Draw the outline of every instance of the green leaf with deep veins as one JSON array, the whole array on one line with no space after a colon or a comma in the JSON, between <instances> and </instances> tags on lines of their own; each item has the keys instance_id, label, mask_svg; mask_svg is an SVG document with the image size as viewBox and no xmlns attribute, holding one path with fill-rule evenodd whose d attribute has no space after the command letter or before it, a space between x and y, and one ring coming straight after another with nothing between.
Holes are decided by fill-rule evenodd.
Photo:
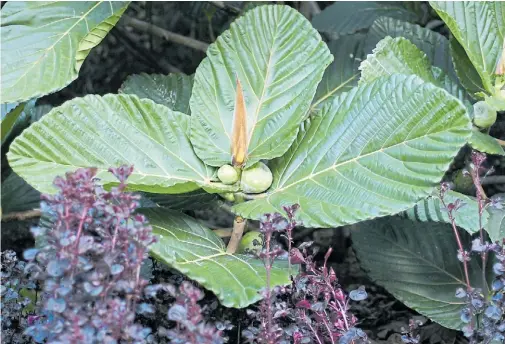
<instances>
[{"instance_id":1,"label":"green leaf with deep veins","mask_svg":"<svg viewBox=\"0 0 505 344\"><path fill-rule=\"evenodd\" d=\"M1 10L1 61L2 78L1 85L2 103L27 100L45 95L61 89L77 78L80 67L92 48L99 44L117 22L129 3L121 1L101 1L97 2L87 1L66 2L62 1L38 2L31 1L25 2L9 1Z\"/></svg>"},{"instance_id":2,"label":"green leaf with deep veins","mask_svg":"<svg viewBox=\"0 0 505 344\"><path fill-rule=\"evenodd\" d=\"M207 55L197 69L190 103L191 111L191 141L198 156L208 165L217 166L232 163L231 143L236 93L236 80L239 79L243 90L246 111L247 159L246 165L250 166L261 159L270 159L280 156L286 152L296 136L299 125L305 117L325 68L332 62L332 57L326 45L311 24L297 11L287 6L269 5L252 9L239 18L208 48Z\"/></svg>"},{"instance_id":3,"label":"green leaf with deep veins","mask_svg":"<svg viewBox=\"0 0 505 344\"><path fill-rule=\"evenodd\" d=\"M505 152L502 146L498 142L495 138L485 133L483 133L474 128L472 135L469 139L469 144L475 149L482 152L490 154L501 155L505 155Z\"/></svg>"},{"instance_id":4,"label":"green leaf with deep veins","mask_svg":"<svg viewBox=\"0 0 505 344\"><path fill-rule=\"evenodd\" d=\"M475 197L468 196L451 190L445 194L444 201L446 205L454 202L459 199L464 206L454 211L454 216L456 225L466 230L468 233L473 234L479 231L479 220L478 203ZM438 188L431 196L418 202L414 207L402 213L401 215L415 221L428 222L440 222L451 223L447 211L440 200ZM483 212L480 222L490 237L492 242L501 241L505 236L505 210L496 208L492 206L487 206Z\"/></svg>"},{"instance_id":5,"label":"green leaf with deep veins","mask_svg":"<svg viewBox=\"0 0 505 344\"><path fill-rule=\"evenodd\" d=\"M499 1L431 1L431 5L448 26L452 33L466 53L469 59L477 71L484 87L489 93L494 94L494 74L497 63L501 55L505 32L505 2Z\"/></svg>"},{"instance_id":6,"label":"green leaf with deep veins","mask_svg":"<svg viewBox=\"0 0 505 344\"><path fill-rule=\"evenodd\" d=\"M332 103L325 106L318 115L314 116L303 124L296 141L284 156L271 162L270 167L274 175L273 184L266 194L258 196L258 199L234 206L234 211L246 218L259 218L262 214L277 211L282 213L282 206L297 203L301 205L297 215L307 227L333 227L400 212L412 207L417 201L429 195L440 181L455 156L470 134L470 120L461 102L442 89L413 76L396 75L382 77L354 89L335 98Z\"/></svg>"},{"instance_id":7,"label":"green leaf with deep veins","mask_svg":"<svg viewBox=\"0 0 505 344\"><path fill-rule=\"evenodd\" d=\"M420 50L424 52L431 65L439 68L453 79L457 80L450 52L449 40L441 34L415 24L392 18L383 17L376 20L370 28L366 38L365 51L370 54L376 46L378 42L388 36L393 38L400 37L404 37L417 46Z\"/></svg>"},{"instance_id":8,"label":"green leaf with deep veins","mask_svg":"<svg viewBox=\"0 0 505 344\"><path fill-rule=\"evenodd\" d=\"M424 80L445 89L454 96L462 101L470 115L473 114L473 108L464 89L440 69L430 65L428 57L410 41L402 37L393 38L387 37L378 43L372 54L368 55L366 60L359 67L362 72L361 78L361 82L369 82L381 76L397 73L408 75L414 74L420 77ZM497 142L493 137L475 130L473 130L468 142L474 149L491 154L505 155L503 148Z\"/></svg>"},{"instance_id":9,"label":"green leaf with deep veins","mask_svg":"<svg viewBox=\"0 0 505 344\"><path fill-rule=\"evenodd\" d=\"M369 82L379 77L394 74L417 75L425 81L433 84L446 90L455 97L461 100L467 109L469 114L473 113L473 108L466 96L466 92L456 81L451 78L440 68L431 66L428 56L408 39L401 37L393 38L389 36L378 42L372 54L367 55L366 60L362 62L359 68L362 72L360 82Z\"/></svg>"},{"instance_id":10,"label":"green leaf with deep veins","mask_svg":"<svg viewBox=\"0 0 505 344\"><path fill-rule=\"evenodd\" d=\"M204 165L194 153L188 136L189 116L169 109L150 100L142 99L132 95L116 95L110 94L102 97L94 95L73 99L54 109L27 129L11 144L8 156L9 162L14 171L41 192L50 193L55 191L52 185L54 178L81 167L98 167L97 175L105 185L115 184L116 180L106 169L123 164L134 165L135 169L129 180L129 187L135 190L158 193L180 193L194 190L201 186L210 187L214 169Z\"/></svg>"},{"instance_id":11,"label":"green leaf with deep veins","mask_svg":"<svg viewBox=\"0 0 505 344\"><path fill-rule=\"evenodd\" d=\"M453 203L459 199L464 205L453 212L456 225L464 229L471 234L479 232L478 204L475 198L450 190L444 195L444 202L447 204ZM439 197L440 190L438 188L432 195L418 202L416 206L401 214L412 220L424 222L438 222L451 223L447 211L444 207ZM486 228L489 217L489 212L485 211L482 218L482 226Z\"/></svg>"},{"instance_id":12,"label":"green leaf with deep veins","mask_svg":"<svg viewBox=\"0 0 505 344\"><path fill-rule=\"evenodd\" d=\"M173 110L190 115L189 102L191 95L193 83L193 76L189 76L182 74L168 74L170 75L140 73L128 76L119 90L120 93L137 95L140 99L145 98L150 99L159 104L164 105Z\"/></svg>"},{"instance_id":13,"label":"green leaf with deep veins","mask_svg":"<svg viewBox=\"0 0 505 344\"><path fill-rule=\"evenodd\" d=\"M248 255L227 253L223 241L209 229L204 227L192 218L183 214L170 210L158 208L160 209L143 209L139 211L147 216L155 234L158 238L158 242L151 247L151 254L157 259L180 271L206 288L214 292L224 306L229 307L243 308L261 299L261 290L266 287L265 274L265 269L263 261ZM287 261L277 261L274 265L271 272L271 286L282 285L287 285L291 283L289 276Z\"/></svg>"},{"instance_id":14,"label":"green leaf with deep veins","mask_svg":"<svg viewBox=\"0 0 505 344\"><path fill-rule=\"evenodd\" d=\"M384 287L398 299L410 307L434 321L446 327L460 330L463 324L460 318L460 311L466 304L465 299L459 299L454 296L458 287L466 288L463 266L457 257L458 247L451 226L447 224L431 223L420 223L394 217L370 221L356 225L352 232L353 243L362 267L367 270L368 274L375 282ZM482 270L479 264L480 259L473 259L469 262L470 280L472 286L482 286L481 280ZM467 233L459 231L464 247L471 247L471 238Z\"/></svg>"}]
</instances>

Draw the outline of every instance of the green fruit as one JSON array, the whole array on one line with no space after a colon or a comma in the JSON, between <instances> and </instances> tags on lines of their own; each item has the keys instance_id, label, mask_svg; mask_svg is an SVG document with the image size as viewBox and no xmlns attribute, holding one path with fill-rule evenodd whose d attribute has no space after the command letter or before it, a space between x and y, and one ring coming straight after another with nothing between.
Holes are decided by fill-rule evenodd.
<instances>
[{"instance_id":1,"label":"green fruit","mask_svg":"<svg viewBox=\"0 0 505 344\"><path fill-rule=\"evenodd\" d=\"M474 121L473 119L475 125L481 128L487 128L491 126L496 122L497 116L497 112L487 103L483 101L479 101L473 105L474 113Z\"/></svg>"},{"instance_id":2,"label":"green fruit","mask_svg":"<svg viewBox=\"0 0 505 344\"><path fill-rule=\"evenodd\" d=\"M250 231L245 234L242 238L237 249L237 253L256 254L260 252L263 247L263 235L258 231Z\"/></svg>"},{"instance_id":3,"label":"green fruit","mask_svg":"<svg viewBox=\"0 0 505 344\"><path fill-rule=\"evenodd\" d=\"M262 162L258 162L242 172L241 183L241 188L243 192L248 193L261 193L267 190L271 185L273 180L273 176L269 168Z\"/></svg>"},{"instance_id":4,"label":"green fruit","mask_svg":"<svg viewBox=\"0 0 505 344\"><path fill-rule=\"evenodd\" d=\"M232 166L230 165L224 165L219 168L217 175L221 182L224 184L230 185L235 183L238 181L239 177L238 171Z\"/></svg>"},{"instance_id":5,"label":"green fruit","mask_svg":"<svg viewBox=\"0 0 505 344\"><path fill-rule=\"evenodd\" d=\"M453 175L454 191L455 191L466 194L472 194L474 191L474 186L473 181L471 177L468 172L465 172L461 169L456 171Z\"/></svg>"}]
</instances>

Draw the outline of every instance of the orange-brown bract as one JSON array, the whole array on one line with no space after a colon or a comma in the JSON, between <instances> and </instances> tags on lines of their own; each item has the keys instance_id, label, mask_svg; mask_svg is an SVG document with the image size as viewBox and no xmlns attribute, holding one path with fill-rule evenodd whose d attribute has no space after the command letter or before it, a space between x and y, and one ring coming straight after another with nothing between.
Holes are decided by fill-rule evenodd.
<instances>
[{"instance_id":1,"label":"orange-brown bract","mask_svg":"<svg viewBox=\"0 0 505 344\"><path fill-rule=\"evenodd\" d=\"M232 162L233 166L240 167L244 165L246 159L247 149L247 117L245 103L243 94L243 90L239 79L237 77L236 98L234 116L233 121L232 144L231 148L232 152Z\"/></svg>"}]
</instances>

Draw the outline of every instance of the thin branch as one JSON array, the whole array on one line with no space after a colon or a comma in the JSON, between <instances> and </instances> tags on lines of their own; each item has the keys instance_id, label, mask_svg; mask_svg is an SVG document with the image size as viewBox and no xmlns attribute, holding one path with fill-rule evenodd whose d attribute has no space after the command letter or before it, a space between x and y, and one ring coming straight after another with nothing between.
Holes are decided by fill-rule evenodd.
<instances>
[{"instance_id":1,"label":"thin branch","mask_svg":"<svg viewBox=\"0 0 505 344\"><path fill-rule=\"evenodd\" d=\"M169 31L158 26L152 24L129 16L123 15L122 18L123 23L141 31L147 32L175 43L179 44L201 51L205 53L209 45L207 43Z\"/></svg>"},{"instance_id":2,"label":"thin branch","mask_svg":"<svg viewBox=\"0 0 505 344\"><path fill-rule=\"evenodd\" d=\"M227 246L227 253L231 254L235 253L237 249L242 238L245 226L246 226L247 220L239 216L236 216L233 225L233 230L231 235L230 240Z\"/></svg>"},{"instance_id":3,"label":"thin branch","mask_svg":"<svg viewBox=\"0 0 505 344\"><path fill-rule=\"evenodd\" d=\"M498 143L503 147L505 147L505 141L503 140L502 140L495 138Z\"/></svg>"},{"instance_id":4,"label":"thin branch","mask_svg":"<svg viewBox=\"0 0 505 344\"><path fill-rule=\"evenodd\" d=\"M21 221L24 220L41 217L42 214L40 209L32 209L30 210L18 212L13 212L2 215L2 222L5 222L17 220Z\"/></svg>"},{"instance_id":5,"label":"thin branch","mask_svg":"<svg viewBox=\"0 0 505 344\"><path fill-rule=\"evenodd\" d=\"M493 175L495 176L490 176L484 177L482 181L481 182L482 185L497 184L505 184L505 176L501 176Z\"/></svg>"}]
</instances>

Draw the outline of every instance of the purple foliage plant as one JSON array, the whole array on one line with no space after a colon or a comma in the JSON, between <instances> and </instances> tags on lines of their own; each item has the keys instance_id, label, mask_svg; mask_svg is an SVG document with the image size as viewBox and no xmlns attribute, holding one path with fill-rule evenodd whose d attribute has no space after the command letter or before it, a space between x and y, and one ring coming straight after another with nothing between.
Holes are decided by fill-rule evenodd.
<instances>
[{"instance_id":1,"label":"purple foliage plant","mask_svg":"<svg viewBox=\"0 0 505 344\"><path fill-rule=\"evenodd\" d=\"M366 334L355 326L358 322L355 316L349 313L349 300L361 301L367 297L364 287L352 291L347 295L338 283L335 271L328 264L331 248L327 252L322 266L318 267L308 250L312 243L303 243L297 248L292 248L292 231L298 224L294 217L299 205L295 205L284 208L287 218L278 213L263 215L260 224L260 231L263 235L264 246L262 251L258 255L264 262L266 273L266 287L263 292L264 297L257 312L250 312L250 316L257 319L258 326L251 325L242 333L250 343L274 344L293 343L297 344L308 343L324 343L355 344L368 342ZM300 266L300 272L292 278L292 285L288 287L276 287L272 289L270 285L270 274L275 259L282 256L288 256L290 272L292 265ZM280 234L286 235L288 244L289 254L278 245L274 243L273 237Z\"/></svg>"},{"instance_id":2,"label":"purple foliage plant","mask_svg":"<svg viewBox=\"0 0 505 344\"><path fill-rule=\"evenodd\" d=\"M471 157L472 161L470 175L475 186L478 206L479 228L479 236L473 240L470 252L464 248L458 231L454 213L464 205L460 200L447 204L443 198L450 187L446 182L441 184L440 199L447 213L454 232L458 248L457 256L463 265L466 287L456 289L456 298L465 299L466 306L461 310L461 320L466 324L462 330L471 343L482 343L487 344L494 340L501 342L505 342L505 241L492 243L487 241L482 221L484 212L489 207L501 207L500 199L490 199L486 196L481 183L481 171L486 158L485 154L473 151ZM468 263L471 259L472 252L480 255L482 263L482 276L481 287L472 286L469 276ZM486 268L489 258L494 255L496 261L493 266L495 277L491 285L490 295L488 295ZM408 343L413 342L404 340Z\"/></svg>"}]
</instances>

